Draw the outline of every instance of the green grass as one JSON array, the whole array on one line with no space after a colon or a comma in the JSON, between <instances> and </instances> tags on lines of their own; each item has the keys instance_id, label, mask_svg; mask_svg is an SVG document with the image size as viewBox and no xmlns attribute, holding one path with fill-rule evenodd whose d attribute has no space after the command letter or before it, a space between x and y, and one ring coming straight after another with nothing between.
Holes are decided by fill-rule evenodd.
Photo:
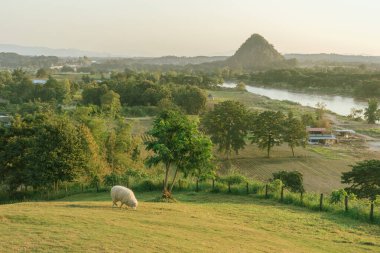
<instances>
[{"instance_id":1,"label":"green grass","mask_svg":"<svg viewBox=\"0 0 380 253\"><path fill-rule=\"evenodd\" d=\"M159 193L136 194L141 202L137 211L115 208L111 208L111 201L108 193L92 194L73 195L59 201L22 203L0 206L0 252L201 252L356 252L380 252L380 227L323 212L314 212L298 207L283 205L270 200L259 199L252 196L200 193L180 193L175 196L180 202L170 204L166 203L151 202Z\"/></svg>"}]
</instances>

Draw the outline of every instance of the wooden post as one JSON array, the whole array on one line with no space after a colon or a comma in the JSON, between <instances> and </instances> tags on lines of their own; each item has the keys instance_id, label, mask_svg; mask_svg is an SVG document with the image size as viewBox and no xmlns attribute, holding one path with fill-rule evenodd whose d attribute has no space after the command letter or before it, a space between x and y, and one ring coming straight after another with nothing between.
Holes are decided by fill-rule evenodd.
<instances>
[{"instance_id":1,"label":"wooden post","mask_svg":"<svg viewBox=\"0 0 380 253\"><path fill-rule=\"evenodd\" d=\"M212 179L212 190L216 189L215 188L215 181L216 180Z\"/></svg>"},{"instance_id":2,"label":"wooden post","mask_svg":"<svg viewBox=\"0 0 380 253\"><path fill-rule=\"evenodd\" d=\"M320 201L319 210L322 211L323 209L323 193L321 193L320 197Z\"/></svg>"},{"instance_id":3,"label":"wooden post","mask_svg":"<svg viewBox=\"0 0 380 253\"><path fill-rule=\"evenodd\" d=\"M265 187L265 198L268 198L268 184L266 184Z\"/></svg>"},{"instance_id":4,"label":"wooden post","mask_svg":"<svg viewBox=\"0 0 380 253\"><path fill-rule=\"evenodd\" d=\"M228 184L228 192L231 193L231 185L229 181Z\"/></svg>"},{"instance_id":5,"label":"wooden post","mask_svg":"<svg viewBox=\"0 0 380 253\"><path fill-rule=\"evenodd\" d=\"M284 194L284 186L281 187L281 192L280 201L283 202Z\"/></svg>"},{"instance_id":6,"label":"wooden post","mask_svg":"<svg viewBox=\"0 0 380 253\"><path fill-rule=\"evenodd\" d=\"M300 201L302 205L303 203L303 192L301 190L300 195Z\"/></svg>"},{"instance_id":7,"label":"wooden post","mask_svg":"<svg viewBox=\"0 0 380 253\"><path fill-rule=\"evenodd\" d=\"M373 222L374 220L374 201L371 201L370 212L370 221Z\"/></svg>"},{"instance_id":8,"label":"wooden post","mask_svg":"<svg viewBox=\"0 0 380 253\"><path fill-rule=\"evenodd\" d=\"M345 202L344 200L345 206L345 212L349 211L348 210L348 196L345 196Z\"/></svg>"},{"instance_id":9,"label":"wooden post","mask_svg":"<svg viewBox=\"0 0 380 253\"><path fill-rule=\"evenodd\" d=\"M249 183L247 181L246 186L246 193L249 194Z\"/></svg>"}]
</instances>

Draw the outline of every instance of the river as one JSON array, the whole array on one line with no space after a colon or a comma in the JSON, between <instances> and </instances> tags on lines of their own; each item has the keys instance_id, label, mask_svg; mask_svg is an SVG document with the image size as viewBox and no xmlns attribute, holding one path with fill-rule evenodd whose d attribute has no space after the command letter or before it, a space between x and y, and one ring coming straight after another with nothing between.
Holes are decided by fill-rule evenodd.
<instances>
[{"instance_id":1,"label":"river","mask_svg":"<svg viewBox=\"0 0 380 253\"><path fill-rule=\"evenodd\" d=\"M324 103L327 109L335 113L346 116L350 114L352 108L359 109L363 109L367 107L367 102L357 100L351 97L340 96L332 95L323 95L311 94L300 92L296 92L273 88L266 88L254 86L250 86L246 86L247 91L256 94L268 97L269 98L279 100L286 100L296 102L304 106L316 107L316 103ZM230 88L234 88L237 83L227 82L222 84L222 87Z\"/></svg>"}]
</instances>

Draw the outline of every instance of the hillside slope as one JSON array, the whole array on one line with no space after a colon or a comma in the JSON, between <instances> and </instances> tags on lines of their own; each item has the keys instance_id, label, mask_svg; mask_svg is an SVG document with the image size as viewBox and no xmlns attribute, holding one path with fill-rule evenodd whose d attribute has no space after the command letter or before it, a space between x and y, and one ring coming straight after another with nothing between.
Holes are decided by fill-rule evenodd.
<instances>
[{"instance_id":1,"label":"hillside slope","mask_svg":"<svg viewBox=\"0 0 380 253\"><path fill-rule=\"evenodd\" d=\"M135 195L140 199L139 209L135 211L111 207L111 201L108 193L100 194L82 194L54 202L23 203L0 206L0 252L146 252L343 252L380 252L380 227L333 216L327 213L311 212L301 208L282 205L271 201L257 199L251 196L237 196L221 194L193 193L175 195L182 202L174 204L147 202L160 193L140 194Z\"/></svg>"}]
</instances>

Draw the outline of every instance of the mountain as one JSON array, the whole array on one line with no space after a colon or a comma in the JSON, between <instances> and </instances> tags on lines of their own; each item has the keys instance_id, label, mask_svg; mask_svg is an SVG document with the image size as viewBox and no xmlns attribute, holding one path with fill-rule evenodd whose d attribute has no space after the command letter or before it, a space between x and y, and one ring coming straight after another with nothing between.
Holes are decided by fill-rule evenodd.
<instances>
[{"instance_id":1,"label":"mountain","mask_svg":"<svg viewBox=\"0 0 380 253\"><path fill-rule=\"evenodd\" d=\"M96 52L80 50L78 49L55 49L44 47L34 47L24 46L9 44L0 44L0 52L10 52L28 56L38 56L43 55L47 56L68 57L81 57L85 56L92 57L107 57L112 56L109 54Z\"/></svg>"},{"instance_id":2,"label":"mountain","mask_svg":"<svg viewBox=\"0 0 380 253\"><path fill-rule=\"evenodd\" d=\"M228 58L225 62L227 66L233 69L239 69L251 71L285 67L291 64L291 62L286 60L265 38L258 34L254 34L245 41L235 53L234 55Z\"/></svg>"}]
</instances>

